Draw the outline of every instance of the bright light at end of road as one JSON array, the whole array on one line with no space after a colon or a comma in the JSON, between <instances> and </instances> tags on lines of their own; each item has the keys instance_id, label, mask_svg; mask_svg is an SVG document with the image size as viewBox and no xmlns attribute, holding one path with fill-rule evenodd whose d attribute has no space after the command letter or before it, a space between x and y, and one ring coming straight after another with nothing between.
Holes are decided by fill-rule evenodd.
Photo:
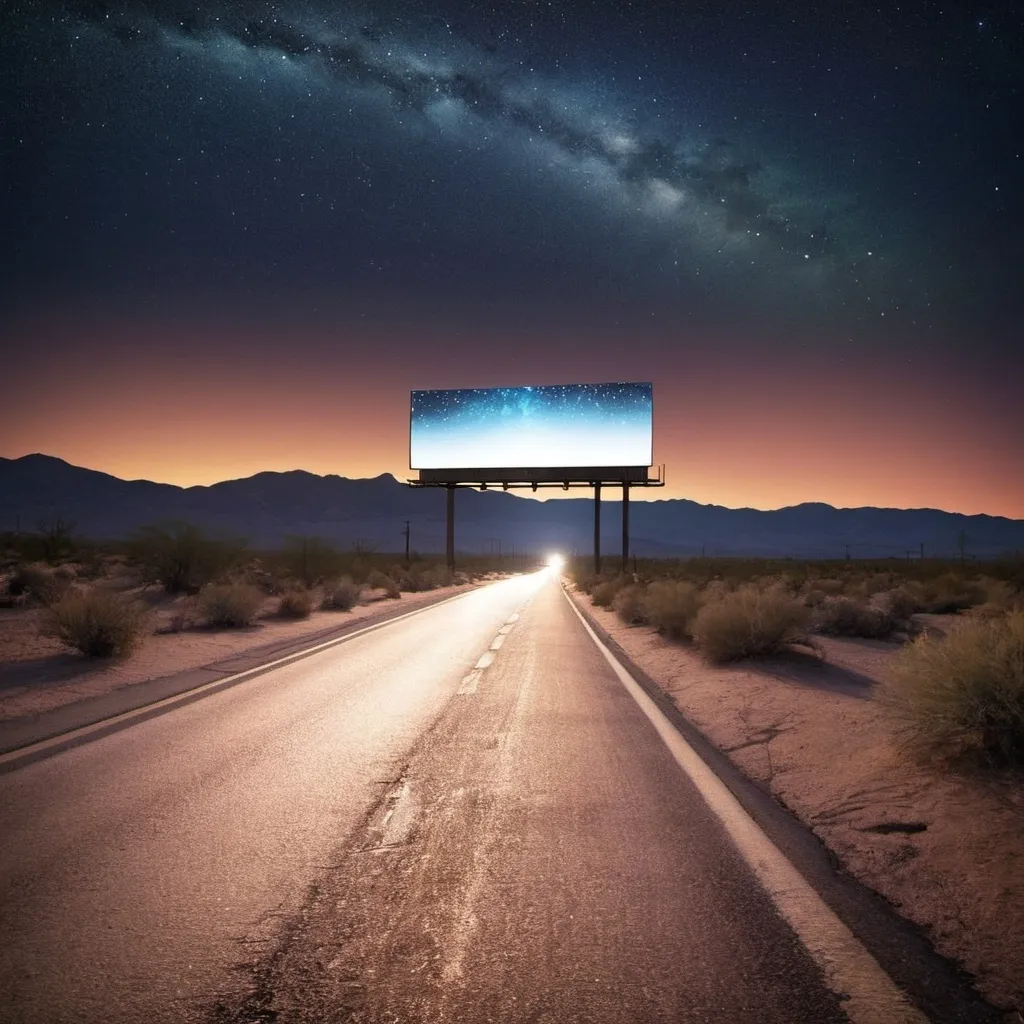
<instances>
[{"instance_id":1,"label":"bright light at end of road","mask_svg":"<svg viewBox=\"0 0 1024 1024\"><path fill-rule=\"evenodd\" d=\"M560 555L556 553L552 553L546 558L547 565L553 573L558 573L564 565L564 558Z\"/></svg>"}]
</instances>

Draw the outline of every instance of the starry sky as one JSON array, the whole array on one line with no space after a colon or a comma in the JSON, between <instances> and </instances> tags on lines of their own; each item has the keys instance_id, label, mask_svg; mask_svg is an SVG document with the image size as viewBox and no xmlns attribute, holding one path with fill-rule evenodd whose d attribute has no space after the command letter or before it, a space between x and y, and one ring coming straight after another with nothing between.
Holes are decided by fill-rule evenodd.
<instances>
[{"instance_id":1,"label":"starry sky","mask_svg":"<svg viewBox=\"0 0 1024 1024\"><path fill-rule=\"evenodd\" d=\"M650 383L617 382L600 384L529 386L510 388L414 391L411 397L410 463L414 469L451 469L557 467L645 467L652 464L653 390Z\"/></svg>"},{"instance_id":2,"label":"starry sky","mask_svg":"<svg viewBox=\"0 0 1024 1024\"><path fill-rule=\"evenodd\" d=\"M533 0L342 3L12 0L0 12L0 339L3 349L0 456L42 451L113 474L192 484L293 467L356 476L408 473L410 390L653 380L657 401L653 460L666 465L668 488L650 495L767 509L812 500L841 505L927 506L1024 518L1022 112L1023 19L1013 3L655 2Z\"/></svg>"}]
</instances>

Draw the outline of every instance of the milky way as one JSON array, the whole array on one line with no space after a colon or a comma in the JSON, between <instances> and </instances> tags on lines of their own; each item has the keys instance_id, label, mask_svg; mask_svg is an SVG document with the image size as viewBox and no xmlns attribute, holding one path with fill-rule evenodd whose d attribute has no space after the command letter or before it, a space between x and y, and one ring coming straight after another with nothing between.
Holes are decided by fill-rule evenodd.
<instances>
[{"instance_id":1,"label":"milky way","mask_svg":"<svg viewBox=\"0 0 1024 1024\"><path fill-rule=\"evenodd\" d=\"M394 124L416 117L465 139L500 135L538 165L556 164L567 181L660 234L676 262L691 264L677 273L693 273L693 258L706 260L710 268L738 270L751 282L768 278L773 289L782 284L848 295L877 282L878 246L858 225L852 199L786 170L780 162L766 162L720 135L707 136L673 112L673 96L660 96L666 116L650 124L629 111L628 97L616 97L588 82L560 82L473 46L449 32L418 38L393 29L377 32L339 17L303 19L280 10L258 17L240 17L214 7L182 18L90 4L74 8L76 18L132 47L182 48L235 71L249 58L249 74L267 76L266 58L280 59L280 75L330 82L342 104L357 99L385 101Z\"/></svg>"}]
</instances>

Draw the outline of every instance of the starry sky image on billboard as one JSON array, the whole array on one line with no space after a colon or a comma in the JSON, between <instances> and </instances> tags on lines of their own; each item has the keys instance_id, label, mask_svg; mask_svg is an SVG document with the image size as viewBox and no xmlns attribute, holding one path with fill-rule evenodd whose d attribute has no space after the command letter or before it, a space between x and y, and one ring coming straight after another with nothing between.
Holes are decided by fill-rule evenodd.
<instances>
[{"instance_id":1,"label":"starry sky image on billboard","mask_svg":"<svg viewBox=\"0 0 1024 1024\"><path fill-rule=\"evenodd\" d=\"M524 387L412 391L410 463L412 469L437 469L647 466L652 465L652 385L648 383L606 383Z\"/></svg>"}]
</instances>

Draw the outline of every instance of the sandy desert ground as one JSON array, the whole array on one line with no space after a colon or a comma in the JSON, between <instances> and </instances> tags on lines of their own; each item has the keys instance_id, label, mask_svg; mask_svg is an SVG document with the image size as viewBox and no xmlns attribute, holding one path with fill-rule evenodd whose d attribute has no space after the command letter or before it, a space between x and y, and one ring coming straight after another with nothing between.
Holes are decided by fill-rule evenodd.
<instances>
[{"instance_id":1,"label":"sandy desert ground","mask_svg":"<svg viewBox=\"0 0 1024 1024\"><path fill-rule=\"evenodd\" d=\"M899 645L894 642L821 637L824 659L797 654L720 668L708 666L691 648L664 639L651 627L627 626L611 611L596 606L579 592L573 598L674 701L680 711L749 776L764 785L830 848L849 872L888 899L906 917L923 927L937 949L970 970L986 998L1008 1011L1010 1021L1024 1020L1024 788L1003 779L962 776L921 767L901 755L882 708L872 700L872 691Z\"/></svg>"}]
</instances>

